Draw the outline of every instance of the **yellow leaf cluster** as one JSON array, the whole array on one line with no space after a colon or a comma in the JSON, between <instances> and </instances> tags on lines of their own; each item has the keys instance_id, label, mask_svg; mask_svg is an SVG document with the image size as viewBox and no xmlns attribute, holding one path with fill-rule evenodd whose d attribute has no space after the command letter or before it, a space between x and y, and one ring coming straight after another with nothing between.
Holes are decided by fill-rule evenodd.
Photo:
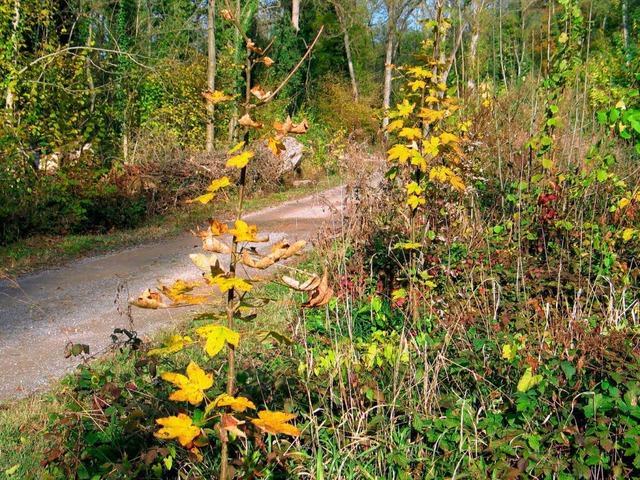
<instances>
[{"instance_id":1,"label":"yellow leaf cluster","mask_svg":"<svg viewBox=\"0 0 640 480\"><path fill-rule=\"evenodd\" d=\"M201 304L207 302L210 296L206 295L186 295L201 284L197 282L186 282L183 280L177 279L172 286L163 286L162 289L163 293L174 302L174 304L182 303L194 305Z\"/></svg>"},{"instance_id":2,"label":"yellow leaf cluster","mask_svg":"<svg viewBox=\"0 0 640 480\"><path fill-rule=\"evenodd\" d=\"M296 417L296 415L282 412L260 411L258 414L259 419L252 419L251 422L264 432L275 435L280 434L284 434L292 436L299 436L302 432L296 427L288 423L288 422Z\"/></svg>"},{"instance_id":3,"label":"yellow leaf cluster","mask_svg":"<svg viewBox=\"0 0 640 480\"><path fill-rule=\"evenodd\" d=\"M179 390L172 393L169 397L170 400L181 401L186 401L193 405L198 405L204 398L204 391L212 387L213 383L213 378L212 374L208 374L194 362L192 360L187 367L186 372L186 376L178 373L168 372L162 374L161 378L179 387Z\"/></svg>"},{"instance_id":4,"label":"yellow leaf cluster","mask_svg":"<svg viewBox=\"0 0 640 480\"><path fill-rule=\"evenodd\" d=\"M421 107L420 111L417 115L417 117L422 118L425 122L430 124L443 119L444 115L443 111L437 110L433 110L429 108L425 107Z\"/></svg>"},{"instance_id":5,"label":"yellow leaf cluster","mask_svg":"<svg viewBox=\"0 0 640 480\"><path fill-rule=\"evenodd\" d=\"M198 328L196 332L199 336L206 339L205 350L208 355L212 357L218 354L224 346L225 342L237 347L240 339L240 334L222 325L210 324Z\"/></svg>"},{"instance_id":6,"label":"yellow leaf cluster","mask_svg":"<svg viewBox=\"0 0 640 480\"><path fill-rule=\"evenodd\" d=\"M414 128L404 127L398 134L398 136L407 138L409 140L416 140L422 138L422 133L420 129L418 128Z\"/></svg>"},{"instance_id":7,"label":"yellow leaf cluster","mask_svg":"<svg viewBox=\"0 0 640 480\"><path fill-rule=\"evenodd\" d=\"M216 90L212 92L208 90L204 92L203 91L202 96L208 101L215 104L231 100L233 98L230 96L225 94L224 92Z\"/></svg>"},{"instance_id":8,"label":"yellow leaf cluster","mask_svg":"<svg viewBox=\"0 0 640 480\"><path fill-rule=\"evenodd\" d=\"M200 433L200 428L194 426L191 417L181 413L176 416L172 416L160 418L155 421L164 427L154 434L157 438L166 439L170 439L177 438L182 446L186 446L194 440Z\"/></svg>"}]
</instances>

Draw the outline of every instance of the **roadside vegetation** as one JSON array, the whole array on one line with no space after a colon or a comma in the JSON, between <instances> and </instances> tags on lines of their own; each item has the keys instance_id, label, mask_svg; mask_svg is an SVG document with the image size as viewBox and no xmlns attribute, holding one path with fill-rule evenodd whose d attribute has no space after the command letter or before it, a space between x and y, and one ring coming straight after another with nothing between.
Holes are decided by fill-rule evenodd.
<instances>
[{"instance_id":1,"label":"roadside vegetation","mask_svg":"<svg viewBox=\"0 0 640 480\"><path fill-rule=\"evenodd\" d=\"M0 472L8 478L352 479L515 478L591 479L640 478L640 219L640 60L637 54L639 7L632 1L591 3L566 0L528 4L471 2L453 9L450 4L384 1L384 6L330 0L331 7L307 6L307 40L294 59L293 29L270 45L242 11L225 8L226 36L249 47L229 68L227 83L205 93L215 119L234 113L239 125L214 173L183 198L206 209L226 192L235 200L235 222L214 218L199 232L205 253L191 256L204 278L196 284L178 282L141 292L132 305L148 309L202 303L203 311L148 345L131 338L115 342L113 353L101 362L84 362L51 393L10 404L0 410ZM304 138L320 170L339 173L350 189L342 231L321 234L313 250L284 241L264 252L259 227L244 223L245 193L261 175L260 147L280 156L290 136ZM350 54L349 39L360 46L367 26L361 8L385 20L376 50L388 66L378 76L382 95L358 75L371 59ZM331 62L330 42L314 44L323 18L346 53L344 75L316 72L320 83L303 83L299 60L315 54L321 66ZM240 64L248 87L238 102L230 92ZM289 111L281 98L297 99L306 88L315 95ZM286 62L270 76L271 48ZM222 270L218 257L230 256L230 270ZM376 98L385 107L372 122ZM70 352L83 356L81 344ZM494 29L482 28L489 17Z\"/></svg>"}]
</instances>

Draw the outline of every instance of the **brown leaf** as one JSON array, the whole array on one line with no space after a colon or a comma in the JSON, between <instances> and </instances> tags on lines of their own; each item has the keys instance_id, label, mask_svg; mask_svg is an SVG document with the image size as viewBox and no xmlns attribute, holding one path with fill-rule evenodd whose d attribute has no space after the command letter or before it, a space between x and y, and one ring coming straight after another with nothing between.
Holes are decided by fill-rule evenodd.
<instances>
[{"instance_id":1,"label":"brown leaf","mask_svg":"<svg viewBox=\"0 0 640 480\"><path fill-rule=\"evenodd\" d=\"M233 20L234 16L231 10L225 9L224 9L220 11L220 13L224 20L229 21Z\"/></svg>"},{"instance_id":2,"label":"brown leaf","mask_svg":"<svg viewBox=\"0 0 640 480\"><path fill-rule=\"evenodd\" d=\"M231 96L227 95L223 92L216 90L212 92L208 90L202 93L202 95L206 100L215 104L231 100L232 98Z\"/></svg>"},{"instance_id":3,"label":"brown leaf","mask_svg":"<svg viewBox=\"0 0 640 480\"><path fill-rule=\"evenodd\" d=\"M238 124L239 124L246 127L261 128L264 126L260 123L255 121L250 118L249 114L246 114L238 120Z\"/></svg>"},{"instance_id":4,"label":"brown leaf","mask_svg":"<svg viewBox=\"0 0 640 480\"><path fill-rule=\"evenodd\" d=\"M330 301L333 296L333 291L328 286L328 274L326 266L320 283L315 290L310 291L308 299L306 303L301 306L304 308L310 308L324 306Z\"/></svg>"},{"instance_id":5,"label":"brown leaf","mask_svg":"<svg viewBox=\"0 0 640 480\"><path fill-rule=\"evenodd\" d=\"M273 126L277 133L276 139L279 139L286 135L290 133L297 134L303 134L307 132L309 128L308 122L305 118L298 124L293 124L292 120L289 115L284 123L278 122L274 122Z\"/></svg>"},{"instance_id":6,"label":"brown leaf","mask_svg":"<svg viewBox=\"0 0 640 480\"><path fill-rule=\"evenodd\" d=\"M254 86L250 91L254 96L260 100L263 100L271 96L272 92L263 90L259 85Z\"/></svg>"},{"instance_id":7,"label":"brown leaf","mask_svg":"<svg viewBox=\"0 0 640 480\"><path fill-rule=\"evenodd\" d=\"M161 295L159 293L153 292L152 293L150 289L146 289L140 296L135 299L130 301L130 305L131 304L140 308L156 309L161 308L167 308L167 305L163 303Z\"/></svg>"},{"instance_id":8,"label":"brown leaf","mask_svg":"<svg viewBox=\"0 0 640 480\"><path fill-rule=\"evenodd\" d=\"M262 58L262 60L266 67L269 68L275 64L275 63L270 57L266 56Z\"/></svg>"},{"instance_id":9,"label":"brown leaf","mask_svg":"<svg viewBox=\"0 0 640 480\"><path fill-rule=\"evenodd\" d=\"M239 437L246 438L246 433L237 427L244 424L244 421L240 421L231 415L227 414L223 414L221 420L220 424L223 429L234 434Z\"/></svg>"},{"instance_id":10,"label":"brown leaf","mask_svg":"<svg viewBox=\"0 0 640 480\"><path fill-rule=\"evenodd\" d=\"M261 48L257 47L253 41L252 40L248 40L246 44L247 48L252 51L258 54L258 55L262 55L264 52Z\"/></svg>"}]
</instances>

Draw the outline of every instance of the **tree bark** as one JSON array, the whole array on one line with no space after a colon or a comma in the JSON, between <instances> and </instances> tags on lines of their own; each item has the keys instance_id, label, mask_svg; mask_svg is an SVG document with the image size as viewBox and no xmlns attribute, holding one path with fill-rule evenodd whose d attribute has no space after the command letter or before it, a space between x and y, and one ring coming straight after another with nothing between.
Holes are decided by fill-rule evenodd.
<instances>
[{"instance_id":1,"label":"tree bark","mask_svg":"<svg viewBox=\"0 0 640 480\"><path fill-rule=\"evenodd\" d=\"M14 7L14 20L12 25L13 29L10 42L11 42L11 46L14 66L16 65L18 53L18 35L20 20L20 13L21 5L20 0L15 0ZM9 110L13 109L14 105L14 99L11 81L9 81L7 87L5 102L5 108Z\"/></svg>"},{"instance_id":2,"label":"tree bark","mask_svg":"<svg viewBox=\"0 0 640 480\"><path fill-rule=\"evenodd\" d=\"M216 57L215 30L215 13L216 5L215 0L209 0L207 12L208 24L208 59L207 72L208 88L212 93L215 89ZM206 132L206 151L211 153L214 149L215 137L215 127L214 120L215 106L213 102L208 102L208 114Z\"/></svg>"},{"instance_id":3,"label":"tree bark","mask_svg":"<svg viewBox=\"0 0 640 480\"><path fill-rule=\"evenodd\" d=\"M343 36L348 67L352 88L355 103L358 103L359 99L359 94L355 71L351 53L350 40L348 32L345 27L343 30Z\"/></svg>"},{"instance_id":4,"label":"tree bark","mask_svg":"<svg viewBox=\"0 0 640 480\"><path fill-rule=\"evenodd\" d=\"M394 28L391 24L391 17L390 22L389 29L386 40L385 53L385 65L383 91L383 105L384 115L382 125L386 139L386 129L389 124L389 112L391 97L392 85L392 68L394 45L394 41L395 33Z\"/></svg>"},{"instance_id":5,"label":"tree bark","mask_svg":"<svg viewBox=\"0 0 640 480\"><path fill-rule=\"evenodd\" d=\"M299 30L299 24L300 4L300 0L292 0L292 23L295 30L297 33Z\"/></svg>"}]
</instances>

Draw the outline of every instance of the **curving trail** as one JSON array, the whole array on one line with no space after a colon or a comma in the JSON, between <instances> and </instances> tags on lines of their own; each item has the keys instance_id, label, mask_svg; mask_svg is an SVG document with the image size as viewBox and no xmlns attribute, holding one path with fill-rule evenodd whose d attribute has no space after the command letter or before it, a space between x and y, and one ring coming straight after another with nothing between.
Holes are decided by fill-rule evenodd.
<instances>
[{"instance_id":1,"label":"curving trail","mask_svg":"<svg viewBox=\"0 0 640 480\"><path fill-rule=\"evenodd\" d=\"M69 342L89 344L92 354L109 348L114 328L136 329L139 336L147 336L184 313L183 309L147 310L135 308L131 310L133 322L131 326L128 314L128 298L160 283L169 284L178 279L198 278L201 274L189 259L188 254L201 252L200 241L190 233L160 243L138 247L115 253L81 260L65 267L19 278L16 282L0 281L0 403L25 396L48 385L65 373L71 371L79 362L78 358L64 358L65 345ZM340 227L345 196L344 186L332 189L246 215L245 220L258 226L260 233L270 235L270 245L285 237L292 241L300 239L313 240L322 229Z\"/></svg>"}]
</instances>

